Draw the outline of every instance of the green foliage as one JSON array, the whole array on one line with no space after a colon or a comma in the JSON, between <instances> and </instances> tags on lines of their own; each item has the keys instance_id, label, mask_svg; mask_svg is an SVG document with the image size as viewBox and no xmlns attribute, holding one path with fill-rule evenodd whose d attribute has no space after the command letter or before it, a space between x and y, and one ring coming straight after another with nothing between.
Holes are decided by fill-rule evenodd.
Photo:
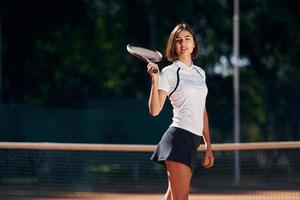
<instances>
[{"instance_id":1,"label":"green foliage","mask_svg":"<svg viewBox=\"0 0 300 200\"><path fill-rule=\"evenodd\" d=\"M145 68L145 64L129 56L125 49L127 43L134 43L164 51L167 37L176 23L185 22L190 23L196 31L201 49L201 57L194 62L206 69L209 92L207 104L211 122L212 136L217 142L232 141L232 125L233 116L231 63L232 49L232 28L233 2L228 0L191 0L187 1L171 0L164 1L152 0L109 0L77 0L72 4L55 1L46 1L48 6L40 7L39 17L25 18L33 23L20 35L25 36L17 41L18 45L5 32L3 38L5 45L4 53L5 93L6 102L23 103L44 106L65 107L86 105L90 100L103 98L148 97L149 83ZM297 10L299 3L289 0L272 1L268 0L244 0L240 2L241 57L249 61L248 65L241 69L241 105L242 141L283 140L294 140L299 139L300 70L299 66L300 44L300 16ZM12 9L12 6L4 6L1 10L4 14L2 19L6 20L16 12L21 16L25 11ZM215 74L215 68L222 58L227 60L227 75ZM49 18L50 6L57 10L55 16ZM38 4L32 4L27 9L33 9ZM169 64L165 60L160 66ZM19 45L22 52L17 52ZM8 27L4 22L4 29ZM9 1L4 5L10 5Z\"/></svg>"}]
</instances>

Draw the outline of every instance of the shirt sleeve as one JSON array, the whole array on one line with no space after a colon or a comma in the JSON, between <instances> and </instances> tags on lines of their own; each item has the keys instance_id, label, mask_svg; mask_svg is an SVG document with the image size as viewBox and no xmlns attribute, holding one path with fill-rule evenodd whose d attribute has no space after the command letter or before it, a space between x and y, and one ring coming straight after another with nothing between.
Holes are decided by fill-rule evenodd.
<instances>
[{"instance_id":1,"label":"shirt sleeve","mask_svg":"<svg viewBox=\"0 0 300 200\"><path fill-rule=\"evenodd\" d=\"M206 80L206 76L205 72L202 68L198 67L200 75L202 76L204 80Z\"/></svg>"},{"instance_id":2,"label":"shirt sleeve","mask_svg":"<svg viewBox=\"0 0 300 200\"><path fill-rule=\"evenodd\" d=\"M166 71L162 70L160 74L159 80L158 89L165 91L165 92L169 93L170 87L170 85Z\"/></svg>"},{"instance_id":3,"label":"shirt sleeve","mask_svg":"<svg viewBox=\"0 0 300 200\"><path fill-rule=\"evenodd\" d=\"M202 73L204 77L205 82L206 80L206 74L204 70L202 68Z\"/></svg>"}]
</instances>

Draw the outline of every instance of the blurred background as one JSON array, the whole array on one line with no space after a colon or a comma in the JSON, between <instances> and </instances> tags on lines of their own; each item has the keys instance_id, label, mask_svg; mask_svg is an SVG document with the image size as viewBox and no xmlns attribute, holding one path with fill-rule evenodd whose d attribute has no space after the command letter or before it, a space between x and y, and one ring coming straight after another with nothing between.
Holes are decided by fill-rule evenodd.
<instances>
[{"instance_id":1,"label":"blurred background","mask_svg":"<svg viewBox=\"0 0 300 200\"><path fill-rule=\"evenodd\" d=\"M209 92L207 99L207 109L209 114L212 143L234 143L233 40L233 0L92 0L0 0L0 142L34 142L120 144L156 144L171 122L172 110L170 103L166 103L163 112L155 119L148 114L148 97L150 89L150 79L146 72L146 64L129 55L126 51L126 45L130 43L158 50L164 54L167 39L169 34L176 24L183 22L190 24L197 34L201 56L194 62L205 70ZM240 57L239 61L240 89L240 143L300 141L300 2L291 0L241 0L240 5ZM153 199L160 199L166 185L164 169L148 161L151 151L117 153L113 149L109 152L100 150L102 146L95 151L79 151L82 147L69 151L49 150L47 146L17 150L16 146L5 149L4 144L0 151L0 199L23 199L30 194L29 199L33 199L33 191L39 190L37 197L48 194L48 199L60 199L52 194L49 189L57 191L84 191L158 193ZM243 151L238 155L230 146L215 153L217 163L213 169L206 171L199 166L191 190L195 192L235 192L237 188L252 191L256 194L263 189L273 190L271 198L288 199L299 199L300 175L299 143L293 146L286 142L284 149L289 146L296 149L282 150L283 146L278 146L266 151L267 145L256 151ZM160 65L161 69L170 63L165 60ZM96 199L106 199L103 195ZM126 199L120 196L115 199ZM12 197L15 193L21 195Z\"/></svg>"},{"instance_id":2,"label":"blurred background","mask_svg":"<svg viewBox=\"0 0 300 200\"><path fill-rule=\"evenodd\" d=\"M2 0L0 5L1 43L1 72L0 141L38 141L100 143L134 143L151 144L156 143L169 124L172 112L170 104L166 106L160 117L152 118L148 113L147 103L150 87L150 81L146 71L146 64L129 56L126 50L126 44L131 43L159 50L164 53L167 38L170 32L177 23L184 22L188 23L196 30L202 55L194 62L206 70L208 90L207 108L209 113L212 139L214 143L233 142L233 78L232 74L233 12L233 0L191 0L187 1L125 0L64 0L38 1ZM300 15L298 2L282 0L277 1L243 0L240 4L240 83L241 115L241 141L284 141L300 139L300 58ZM160 64L161 68L170 63L165 61Z\"/></svg>"}]
</instances>

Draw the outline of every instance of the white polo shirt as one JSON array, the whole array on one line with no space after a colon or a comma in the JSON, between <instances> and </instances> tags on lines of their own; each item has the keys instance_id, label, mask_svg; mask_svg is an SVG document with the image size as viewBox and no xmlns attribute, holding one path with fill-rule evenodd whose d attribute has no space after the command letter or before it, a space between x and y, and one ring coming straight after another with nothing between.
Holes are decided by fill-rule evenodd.
<instances>
[{"instance_id":1,"label":"white polo shirt","mask_svg":"<svg viewBox=\"0 0 300 200\"><path fill-rule=\"evenodd\" d=\"M181 128L200 136L204 135L203 134L203 119L205 106L206 102L206 98L208 91L206 84L206 78L204 70L197 66L193 65L190 68L180 61L176 61L171 65L167 66L163 68L160 74L159 81L158 89L166 91L169 95L175 89L177 81L177 69L180 68L179 75L180 80L178 86L176 90L169 98L171 103L173 107L173 114L172 123L170 126Z\"/></svg>"}]
</instances>

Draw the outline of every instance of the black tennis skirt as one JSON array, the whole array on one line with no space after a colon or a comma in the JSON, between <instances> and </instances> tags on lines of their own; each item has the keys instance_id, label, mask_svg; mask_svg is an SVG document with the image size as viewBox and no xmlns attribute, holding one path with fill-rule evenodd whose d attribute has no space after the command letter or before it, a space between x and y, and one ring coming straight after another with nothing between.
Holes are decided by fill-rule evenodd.
<instances>
[{"instance_id":1,"label":"black tennis skirt","mask_svg":"<svg viewBox=\"0 0 300 200\"><path fill-rule=\"evenodd\" d=\"M196 160L197 150L199 146L201 141L203 141L202 137L194 134L186 130L176 127L171 126L167 130L162 137L153 154L150 159L151 160L161 164L165 165L165 160L175 161L186 165L193 171L196 165Z\"/></svg>"}]
</instances>

